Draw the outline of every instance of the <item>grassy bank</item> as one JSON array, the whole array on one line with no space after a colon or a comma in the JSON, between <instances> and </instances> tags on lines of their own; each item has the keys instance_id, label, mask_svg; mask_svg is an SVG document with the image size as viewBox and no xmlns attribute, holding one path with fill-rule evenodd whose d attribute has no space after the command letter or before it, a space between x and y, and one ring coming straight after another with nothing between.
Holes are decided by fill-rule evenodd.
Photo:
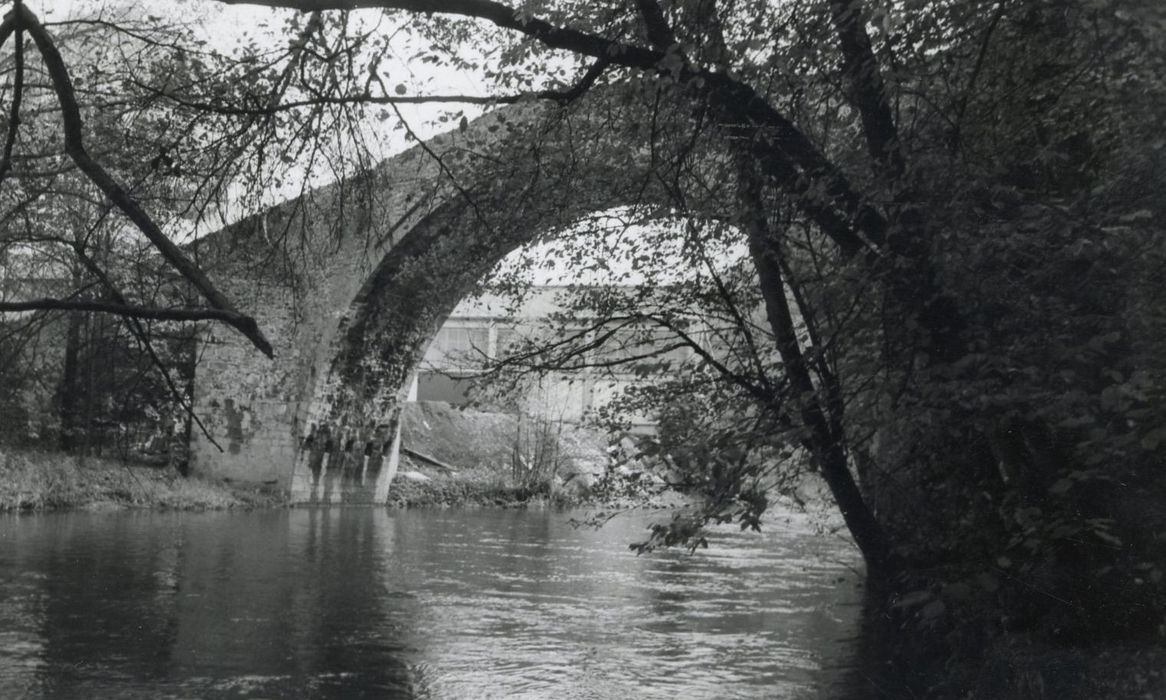
<instances>
[{"instance_id":1,"label":"grassy bank","mask_svg":"<svg viewBox=\"0 0 1166 700\"><path fill-rule=\"evenodd\" d=\"M0 450L0 511L37 511L61 509L140 508L199 510L283 505L283 495L259 488L240 488L196 478L183 478L169 468L128 464L115 460L89 457L83 458L62 454Z\"/></svg>"},{"instance_id":2,"label":"grassy bank","mask_svg":"<svg viewBox=\"0 0 1166 700\"><path fill-rule=\"evenodd\" d=\"M589 502L591 494L589 487L595 473L602 472L606 459L607 437L568 424L546 424L506 413L494 413L454 407L441 402L406 403L402 415L402 458L399 472L390 489L389 503L398 507L428 507L479 506L486 507L571 506ZM515 469L516 462L528 468Z\"/></svg>"},{"instance_id":3,"label":"grassy bank","mask_svg":"<svg viewBox=\"0 0 1166 700\"><path fill-rule=\"evenodd\" d=\"M586 504L591 500L578 490L551 489L550 484L544 483L533 488L514 484L503 470L485 467L459 471L452 475L430 470L418 469L416 465L406 465L407 470L399 474L391 486L388 500L390 506L399 508L418 507L504 507L509 508L532 507L568 507Z\"/></svg>"}]
</instances>

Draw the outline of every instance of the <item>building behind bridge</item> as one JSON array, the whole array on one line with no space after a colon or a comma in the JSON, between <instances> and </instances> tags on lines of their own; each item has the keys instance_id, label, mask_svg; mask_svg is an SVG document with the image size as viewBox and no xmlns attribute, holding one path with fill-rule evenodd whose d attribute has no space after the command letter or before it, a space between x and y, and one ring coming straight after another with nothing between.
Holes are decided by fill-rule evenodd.
<instances>
[{"instance_id":1,"label":"building behind bridge","mask_svg":"<svg viewBox=\"0 0 1166 700\"><path fill-rule=\"evenodd\" d=\"M409 397L410 401L441 401L460 406L479 405L489 409L516 411L553 420L575 423L609 403L623 391L635 385L659 380L660 374L618 362L632 355L653 354L653 360L675 366L693 359L690 348L672 348L668 338L660 337L655 348L644 346L642 329L617 331L609 341L581 357L585 360L602 359L597 364L615 363L610 367L589 367L574 371L554 370L530 375L514 389L500 393L496 385L490 383L487 368L511 356L526 338L561 339L562 333L584 329L595 321L584 317L554 324L550 320L569 312L568 298L581 287L551 285L534 287L519 304L499 295L485 294L465 299L452 312L436 334L414 378ZM655 417L643 413L624 416L637 433L654 430Z\"/></svg>"}]
</instances>

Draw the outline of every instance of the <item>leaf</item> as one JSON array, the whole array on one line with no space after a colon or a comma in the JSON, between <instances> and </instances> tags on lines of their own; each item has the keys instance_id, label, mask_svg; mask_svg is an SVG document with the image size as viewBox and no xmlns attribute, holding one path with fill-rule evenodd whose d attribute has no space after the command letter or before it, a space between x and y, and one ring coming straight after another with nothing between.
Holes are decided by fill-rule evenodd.
<instances>
[{"instance_id":1,"label":"leaf","mask_svg":"<svg viewBox=\"0 0 1166 700\"><path fill-rule=\"evenodd\" d=\"M906 594L893 603L891 607L895 609L908 608L912 608L932 600L934 596L932 592L928 590L921 590Z\"/></svg>"},{"instance_id":2,"label":"leaf","mask_svg":"<svg viewBox=\"0 0 1166 700\"><path fill-rule=\"evenodd\" d=\"M989 593L995 593L999 588L999 580L991 574L986 572L983 572L977 575L976 580L977 584L985 591Z\"/></svg>"},{"instance_id":3,"label":"leaf","mask_svg":"<svg viewBox=\"0 0 1166 700\"><path fill-rule=\"evenodd\" d=\"M967 600L971 595L972 591L970 585L962 581L958 581L945 587L943 591L943 595L951 600L960 601Z\"/></svg>"},{"instance_id":4,"label":"leaf","mask_svg":"<svg viewBox=\"0 0 1166 700\"><path fill-rule=\"evenodd\" d=\"M1116 547L1120 547L1123 544L1121 539L1103 530L1094 530L1093 534L1100 539Z\"/></svg>"},{"instance_id":5,"label":"leaf","mask_svg":"<svg viewBox=\"0 0 1166 700\"><path fill-rule=\"evenodd\" d=\"M1142 209L1123 216L1119 220L1121 223L1126 224L1152 220L1154 216L1153 212L1145 209Z\"/></svg>"},{"instance_id":6,"label":"leaf","mask_svg":"<svg viewBox=\"0 0 1166 700\"><path fill-rule=\"evenodd\" d=\"M1140 443L1143 448L1151 451L1156 450L1163 441L1166 440L1166 427L1160 427L1152 430L1147 433L1141 438Z\"/></svg>"},{"instance_id":7,"label":"leaf","mask_svg":"<svg viewBox=\"0 0 1166 700\"><path fill-rule=\"evenodd\" d=\"M924 619L931 620L943 616L947 612L945 603L941 600L934 600L923 607L919 615Z\"/></svg>"}]
</instances>

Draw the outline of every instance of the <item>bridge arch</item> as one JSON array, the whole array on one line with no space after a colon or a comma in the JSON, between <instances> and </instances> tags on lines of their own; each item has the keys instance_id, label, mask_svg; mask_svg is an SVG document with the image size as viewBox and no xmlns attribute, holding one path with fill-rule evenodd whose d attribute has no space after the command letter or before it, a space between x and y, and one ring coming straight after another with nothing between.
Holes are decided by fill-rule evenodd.
<instances>
[{"instance_id":1,"label":"bridge arch","mask_svg":"<svg viewBox=\"0 0 1166 700\"><path fill-rule=\"evenodd\" d=\"M196 407L208 430L191 436L194 471L238 480L270 482L290 491L295 502L382 502L395 472L399 413L412 373L440 325L456 305L508 253L551 232L561 231L588 214L621 206L671 207L679 190L701 194L686 205L711 210L725 197L712 135L698 135L687 143L673 137L654 144L644 130L692 129L692 115L682 108L662 110L657 85L639 84L605 89L564 108L527 103L497 110L469 125L383 162L360 186L330 185L229 229L207 246L212 273L275 342L276 360L266 360L220 329L204 341L195 387ZM705 173L691 171L693 149L707 149ZM677 144L685 153L662 151L662 144ZM272 237L271 230L304 232Z\"/></svg>"}]
</instances>

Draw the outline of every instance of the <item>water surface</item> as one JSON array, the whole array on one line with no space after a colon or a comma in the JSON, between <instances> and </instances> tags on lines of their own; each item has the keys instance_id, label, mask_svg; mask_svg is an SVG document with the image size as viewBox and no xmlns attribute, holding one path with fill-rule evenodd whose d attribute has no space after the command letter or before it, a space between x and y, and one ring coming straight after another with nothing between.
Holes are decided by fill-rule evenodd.
<instances>
[{"instance_id":1,"label":"water surface","mask_svg":"<svg viewBox=\"0 0 1166 700\"><path fill-rule=\"evenodd\" d=\"M620 517L598 530L572 527L572 514L541 511L387 511L379 509L290 510L245 513L74 513L0 518L0 698L108 698L553 698L573 699L834 698L851 661L859 614L855 553L846 544L814 532L801 515L776 518L762 535L724 530L694 557L676 550L637 557L626 548L659 513Z\"/></svg>"}]
</instances>

